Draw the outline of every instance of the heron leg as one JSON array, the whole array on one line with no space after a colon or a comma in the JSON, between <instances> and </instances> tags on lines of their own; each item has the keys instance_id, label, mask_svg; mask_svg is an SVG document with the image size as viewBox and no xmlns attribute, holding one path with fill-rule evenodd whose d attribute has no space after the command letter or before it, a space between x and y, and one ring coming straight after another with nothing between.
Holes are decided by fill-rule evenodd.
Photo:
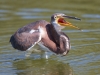
<instances>
[{"instance_id":1,"label":"heron leg","mask_svg":"<svg viewBox=\"0 0 100 75\"><path fill-rule=\"evenodd\" d=\"M49 57L47 50L45 53L45 58L48 59Z\"/></svg>"},{"instance_id":2,"label":"heron leg","mask_svg":"<svg viewBox=\"0 0 100 75\"><path fill-rule=\"evenodd\" d=\"M46 47L44 46L42 42L38 42L40 43L37 43L41 49L42 51L46 52L50 52L50 50Z\"/></svg>"},{"instance_id":3,"label":"heron leg","mask_svg":"<svg viewBox=\"0 0 100 75\"><path fill-rule=\"evenodd\" d=\"M36 43L38 44L40 48L44 53L42 57L48 59L51 55L55 54L54 53L50 51L47 47L44 46L42 42L38 42L40 43Z\"/></svg>"},{"instance_id":4,"label":"heron leg","mask_svg":"<svg viewBox=\"0 0 100 75\"><path fill-rule=\"evenodd\" d=\"M32 48L36 45L36 41L31 47L26 50L25 57L30 57L31 53L35 50L33 49Z\"/></svg>"}]
</instances>

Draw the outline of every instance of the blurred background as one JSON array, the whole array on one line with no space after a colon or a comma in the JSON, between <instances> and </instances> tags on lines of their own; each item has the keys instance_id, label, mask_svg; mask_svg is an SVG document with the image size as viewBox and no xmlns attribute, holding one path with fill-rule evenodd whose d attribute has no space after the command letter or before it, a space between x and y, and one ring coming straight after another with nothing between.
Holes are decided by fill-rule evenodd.
<instances>
[{"instance_id":1,"label":"blurred background","mask_svg":"<svg viewBox=\"0 0 100 75\"><path fill-rule=\"evenodd\" d=\"M0 75L100 75L100 0L52 0L46 1L48 0L40 0L42 1L36 0L0 0ZM29 59L25 59L25 52L18 51L12 48L11 43L10 45L9 40L11 36L16 30L25 25L35 21L38 20L45 20L50 21L50 16L54 13L55 13L58 12L64 13L71 16L75 16L82 19L81 20L81 21L66 19L68 21L82 29L83 31L78 30L73 28L67 27L63 30L70 38L71 45L71 49L68 55L63 57L56 55L50 55L49 59L45 59L44 54L42 53L33 53ZM34 48L37 49L37 48L38 47Z\"/></svg>"}]
</instances>

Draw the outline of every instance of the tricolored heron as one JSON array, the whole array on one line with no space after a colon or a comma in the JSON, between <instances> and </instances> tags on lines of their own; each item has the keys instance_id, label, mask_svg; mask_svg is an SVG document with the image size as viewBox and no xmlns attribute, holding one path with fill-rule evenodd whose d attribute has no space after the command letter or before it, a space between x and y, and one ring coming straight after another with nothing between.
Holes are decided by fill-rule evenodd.
<instances>
[{"instance_id":1,"label":"tricolored heron","mask_svg":"<svg viewBox=\"0 0 100 75\"><path fill-rule=\"evenodd\" d=\"M50 23L44 20L37 21L24 26L16 31L12 36L11 35L10 41L13 47L14 48L19 50L24 51L32 52L34 50L30 49L35 46L37 44L41 44L43 45L53 52L57 54L60 54L65 55L69 52L70 48L70 44L69 37L63 32L60 30L64 28L64 26L69 26L79 29L78 27L74 26L70 23L64 20L64 18L68 18L73 19L80 20L80 19L76 17L68 16L62 13L56 13L51 16L51 21Z\"/></svg>"}]
</instances>

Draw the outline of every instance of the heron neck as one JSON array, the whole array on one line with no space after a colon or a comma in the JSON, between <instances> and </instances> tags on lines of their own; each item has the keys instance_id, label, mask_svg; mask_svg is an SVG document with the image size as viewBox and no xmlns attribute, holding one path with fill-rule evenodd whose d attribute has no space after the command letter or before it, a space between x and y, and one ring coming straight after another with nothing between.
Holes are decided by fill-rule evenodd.
<instances>
[{"instance_id":1,"label":"heron neck","mask_svg":"<svg viewBox=\"0 0 100 75\"><path fill-rule=\"evenodd\" d=\"M53 39L58 43L59 43L60 33L61 30L60 30L55 26L52 24L51 25L51 31L50 29Z\"/></svg>"}]
</instances>

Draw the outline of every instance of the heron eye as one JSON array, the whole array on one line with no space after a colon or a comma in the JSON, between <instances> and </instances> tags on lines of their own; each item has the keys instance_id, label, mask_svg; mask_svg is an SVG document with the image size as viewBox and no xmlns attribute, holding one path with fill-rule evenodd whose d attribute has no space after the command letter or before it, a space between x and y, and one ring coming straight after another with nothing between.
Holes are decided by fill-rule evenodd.
<instances>
[{"instance_id":1,"label":"heron eye","mask_svg":"<svg viewBox=\"0 0 100 75\"><path fill-rule=\"evenodd\" d=\"M55 20L57 17L58 16L54 16Z\"/></svg>"}]
</instances>

